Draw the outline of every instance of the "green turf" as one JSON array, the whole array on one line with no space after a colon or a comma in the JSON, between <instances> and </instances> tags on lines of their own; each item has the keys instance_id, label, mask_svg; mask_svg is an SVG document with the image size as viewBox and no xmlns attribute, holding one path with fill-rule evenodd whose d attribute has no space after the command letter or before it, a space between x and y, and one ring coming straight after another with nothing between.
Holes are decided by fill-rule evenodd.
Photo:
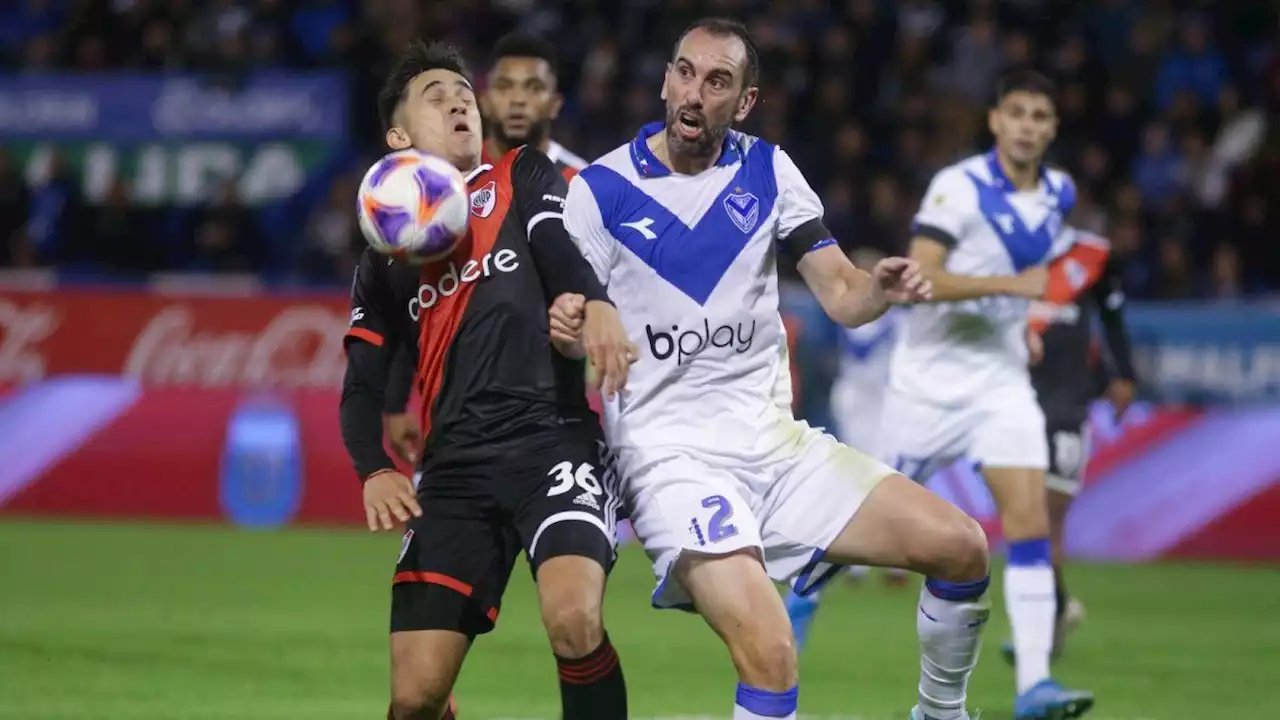
<instances>
[{"instance_id":1,"label":"green turf","mask_svg":"<svg viewBox=\"0 0 1280 720\"><path fill-rule=\"evenodd\" d=\"M382 718L386 694L385 633L389 575L400 537L329 531L250 533L214 528L4 522L0 523L0 718L124 720L282 719L291 720ZM1063 681L1097 691L1096 719L1220 720L1277 716L1271 696L1280 657L1280 572L1219 566L1081 566L1071 568L1072 589L1088 604L1089 615L1059 670ZM802 661L802 708L807 714L902 718L915 700L915 590L888 590L874 583L831 592ZM607 621L626 668L634 716L728 715L734 681L726 655L697 618L648 608L651 577L642 553L628 548L613 578L607 605ZM498 630L477 643L457 690L464 719L553 717L558 707L554 668L539 627L527 572L513 579ZM990 626L986 653L971 688L971 707L984 708L984 720L1008 718L1011 677L994 650L1006 631L999 609Z\"/></svg>"}]
</instances>

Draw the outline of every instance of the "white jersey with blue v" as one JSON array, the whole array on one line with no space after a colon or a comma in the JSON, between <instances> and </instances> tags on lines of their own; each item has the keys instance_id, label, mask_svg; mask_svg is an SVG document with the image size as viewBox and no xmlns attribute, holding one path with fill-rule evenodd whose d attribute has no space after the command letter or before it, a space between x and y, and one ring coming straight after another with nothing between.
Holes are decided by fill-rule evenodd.
<instances>
[{"instance_id":1,"label":"white jersey with blue v","mask_svg":"<svg viewBox=\"0 0 1280 720\"><path fill-rule=\"evenodd\" d=\"M886 401L882 441L886 459L907 474L923 480L936 469L961 456L991 467L1043 468L1048 462L1043 419L1031 386L1025 332L1030 301L1021 297L999 296L911 306L900 326L891 367L890 393ZM935 240L950 249L944 269L956 275L981 276L1014 275L1045 263L1065 249L1064 218L1075 204L1075 186L1067 173L1043 166L1036 188L1020 192L1006 176L992 150L943 169L933 178L915 218L913 236Z\"/></svg>"},{"instance_id":2,"label":"white jersey with blue v","mask_svg":"<svg viewBox=\"0 0 1280 720\"><path fill-rule=\"evenodd\" d=\"M786 334L778 308L777 251L802 253L834 242L823 226L821 202L786 152L757 138L729 131L715 166L693 176L671 172L651 151L648 138L664 129L660 123L646 126L634 140L599 158L570 183L564 222L615 302L630 338L641 350L624 391L605 405L605 432L618 458L633 527L652 559L660 583L653 600L658 607L681 606L687 599L678 583L663 582L671 565L684 550L716 554L757 547L772 578L814 584L829 574L821 555L889 468L793 418Z\"/></svg>"}]
</instances>

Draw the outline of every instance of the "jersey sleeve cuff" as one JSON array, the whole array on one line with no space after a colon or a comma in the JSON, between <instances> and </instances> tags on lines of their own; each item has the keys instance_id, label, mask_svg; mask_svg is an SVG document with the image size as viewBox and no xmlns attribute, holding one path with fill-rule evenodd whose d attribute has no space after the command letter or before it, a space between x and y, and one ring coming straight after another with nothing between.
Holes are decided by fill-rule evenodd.
<instances>
[{"instance_id":1,"label":"jersey sleeve cuff","mask_svg":"<svg viewBox=\"0 0 1280 720\"><path fill-rule=\"evenodd\" d=\"M912 230L913 237L923 237L937 242L949 249L954 249L957 244L957 240L955 236L949 232L936 226L916 222Z\"/></svg>"},{"instance_id":2,"label":"jersey sleeve cuff","mask_svg":"<svg viewBox=\"0 0 1280 720\"><path fill-rule=\"evenodd\" d=\"M349 339L353 338L363 340L376 347L382 347L385 339L381 334L366 328L358 327L350 327L345 336Z\"/></svg>"},{"instance_id":3,"label":"jersey sleeve cuff","mask_svg":"<svg viewBox=\"0 0 1280 720\"><path fill-rule=\"evenodd\" d=\"M794 258L799 258L811 251L836 243L831 233L825 226L820 218L814 218L795 228L791 233L781 240L782 247Z\"/></svg>"}]
</instances>

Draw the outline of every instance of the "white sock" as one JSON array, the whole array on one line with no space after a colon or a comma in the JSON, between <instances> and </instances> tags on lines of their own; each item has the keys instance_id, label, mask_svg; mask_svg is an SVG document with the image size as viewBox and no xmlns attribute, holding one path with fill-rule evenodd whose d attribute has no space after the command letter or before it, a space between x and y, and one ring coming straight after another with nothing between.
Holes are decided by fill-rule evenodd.
<instances>
[{"instance_id":1,"label":"white sock","mask_svg":"<svg viewBox=\"0 0 1280 720\"><path fill-rule=\"evenodd\" d=\"M1016 689L1021 694L1049 676L1050 656L1053 644L1056 604L1054 575L1046 554L1043 564L1015 564L1014 554L1011 547L1010 562L1004 571L1006 608L1010 619L1016 660Z\"/></svg>"},{"instance_id":2,"label":"white sock","mask_svg":"<svg viewBox=\"0 0 1280 720\"><path fill-rule=\"evenodd\" d=\"M978 660L982 634L990 613L990 605L986 595L987 580L972 583L954 584L929 579L922 589L917 614L917 628L921 652L921 671L919 689L919 707L926 717L935 720L964 720L968 718L965 703L968 679Z\"/></svg>"},{"instance_id":3,"label":"white sock","mask_svg":"<svg viewBox=\"0 0 1280 720\"><path fill-rule=\"evenodd\" d=\"M785 692L762 690L739 683L737 691L733 715L733 720L795 720L797 716L798 687Z\"/></svg>"}]
</instances>

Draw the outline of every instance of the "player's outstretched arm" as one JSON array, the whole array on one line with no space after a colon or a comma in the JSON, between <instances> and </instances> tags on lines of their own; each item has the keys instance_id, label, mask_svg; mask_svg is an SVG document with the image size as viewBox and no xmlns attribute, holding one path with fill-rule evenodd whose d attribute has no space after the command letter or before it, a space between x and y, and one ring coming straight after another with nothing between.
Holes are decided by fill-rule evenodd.
<instances>
[{"instance_id":1,"label":"player's outstretched arm","mask_svg":"<svg viewBox=\"0 0 1280 720\"><path fill-rule=\"evenodd\" d=\"M879 262L870 273L856 267L838 246L832 243L823 245L804 254L797 264L798 270L828 316L836 322L846 327L856 327L874 320L882 315L891 304L906 304L928 300L931 296L930 284L922 276L916 263L903 258L887 258Z\"/></svg>"},{"instance_id":2,"label":"player's outstretched arm","mask_svg":"<svg viewBox=\"0 0 1280 720\"><path fill-rule=\"evenodd\" d=\"M911 241L910 258L918 263L925 278L931 282L933 290L933 300L941 302L961 301L992 296L1018 296L1033 299L1040 298L1044 293L1048 277L1046 269L1041 266L1031 268L1017 275L1001 276L972 276L955 274L947 271L945 265L949 250L947 245L930 236L917 236Z\"/></svg>"}]
</instances>

